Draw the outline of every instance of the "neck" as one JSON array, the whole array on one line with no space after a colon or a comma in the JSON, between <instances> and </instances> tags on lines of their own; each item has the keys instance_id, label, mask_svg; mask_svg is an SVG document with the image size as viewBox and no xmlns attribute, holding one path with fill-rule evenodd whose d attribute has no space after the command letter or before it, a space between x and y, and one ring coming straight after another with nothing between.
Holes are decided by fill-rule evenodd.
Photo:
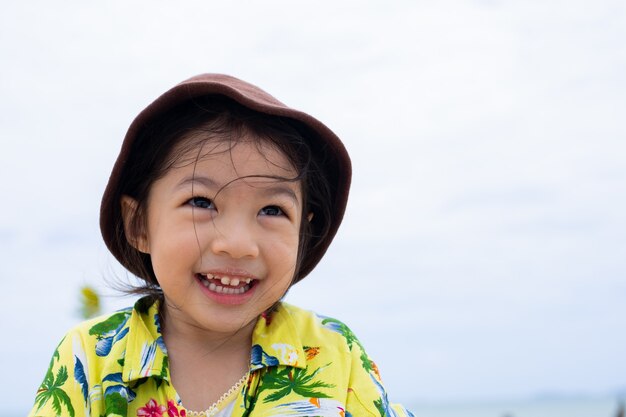
<instances>
[{"instance_id":1,"label":"neck","mask_svg":"<svg viewBox=\"0 0 626 417\"><path fill-rule=\"evenodd\" d=\"M232 331L216 331L202 328L179 317L176 311L175 311L164 306L161 315L163 337L169 353L173 346L179 347L184 346L200 354L205 354L218 355L224 352L231 353L241 351L249 352L252 344L252 334L257 321L256 319L251 320L240 327Z\"/></svg>"},{"instance_id":2,"label":"neck","mask_svg":"<svg viewBox=\"0 0 626 417\"><path fill-rule=\"evenodd\" d=\"M173 309L166 310L162 313L163 336L168 352L171 378L174 386L181 399L187 408L191 410L206 410L234 385L249 370L252 333L257 320L252 320L233 332L217 332L201 328L180 318Z\"/></svg>"}]
</instances>

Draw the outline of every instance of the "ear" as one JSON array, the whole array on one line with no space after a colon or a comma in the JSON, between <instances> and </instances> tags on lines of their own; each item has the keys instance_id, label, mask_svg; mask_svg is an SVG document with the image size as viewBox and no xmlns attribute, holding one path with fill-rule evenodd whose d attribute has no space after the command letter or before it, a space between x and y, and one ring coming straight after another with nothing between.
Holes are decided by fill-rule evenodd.
<instances>
[{"instance_id":1,"label":"ear","mask_svg":"<svg viewBox=\"0 0 626 417\"><path fill-rule=\"evenodd\" d=\"M311 212L307 215L307 218L308 222L311 222L314 216L314 214L315 213Z\"/></svg>"},{"instance_id":2,"label":"ear","mask_svg":"<svg viewBox=\"0 0 626 417\"><path fill-rule=\"evenodd\" d=\"M124 230L127 241L135 249L143 253L149 254L149 248L148 239L145 230L138 228L136 220L138 204L136 200L129 196L123 195L120 202L122 215L124 224Z\"/></svg>"}]
</instances>

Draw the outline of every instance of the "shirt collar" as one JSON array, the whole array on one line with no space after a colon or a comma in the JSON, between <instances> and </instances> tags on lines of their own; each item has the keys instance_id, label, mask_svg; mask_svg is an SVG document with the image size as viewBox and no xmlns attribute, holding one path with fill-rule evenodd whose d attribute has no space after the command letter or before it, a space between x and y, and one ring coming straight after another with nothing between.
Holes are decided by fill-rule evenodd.
<instances>
[{"instance_id":1,"label":"shirt collar","mask_svg":"<svg viewBox=\"0 0 626 417\"><path fill-rule=\"evenodd\" d=\"M150 302L150 298L145 297L138 300L135 304L128 322L129 329L122 374L123 380L127 382L141 378L150 377L158 377L169 381L170 377L167 354L160 328L159 302Z\"/></svg>"},{"instance_id":2,"label":"shirt collar","mask_svg":"<svg viewBox=\"0 0 626 417\"><path fill-rule=\"evenodd\" d=\"M128 322L128 336L122 374L123 380L127 382L146 377L156 377L169 381L170 377L167 353L161 332L160 325L159 305L158 301L151 303L148 297L137 300ZM279 303L271 313L262 315L258 320L253 331L250 364L250 370L254 371L266 367L280 365L301 368L306 368L306 357L298 330L288 307L285 303Z\"/></svg>"},{"instance_id":3,"label":"shirt collar","mask_svg":"<svg viewBox=\"0 0 626 417\"><path fill-rule=\"evenodd\" d=\"M253 332L252 339L252 347L250 368L252 372L263 367L281 365L300 368L306 368L306 357L298 330L292 317L290 312L289 305L284 303L279 303L271 313L262 315L258 320Z\"/></svg>"}]
</instances>

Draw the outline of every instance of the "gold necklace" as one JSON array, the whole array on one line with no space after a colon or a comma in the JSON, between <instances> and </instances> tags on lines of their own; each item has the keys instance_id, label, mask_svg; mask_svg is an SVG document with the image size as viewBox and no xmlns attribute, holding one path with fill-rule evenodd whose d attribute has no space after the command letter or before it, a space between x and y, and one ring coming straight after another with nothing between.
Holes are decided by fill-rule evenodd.
<instances>
[{"instance_id":1,"label":"gold necklace","mask_svg":"<svg viewBox=\"0 0 626 417\"><path fill-rule=\"evenodd\" d=\"M225 401L228 398L235 392L239 390L247 380L249 375L249 371L248 370L238 382L237 382L215 402L208 408L203 411L195 411L187 410L187 416L198 417L211 417L215 415L219 412L219 405Z\"/></svg>"}]
</instances>

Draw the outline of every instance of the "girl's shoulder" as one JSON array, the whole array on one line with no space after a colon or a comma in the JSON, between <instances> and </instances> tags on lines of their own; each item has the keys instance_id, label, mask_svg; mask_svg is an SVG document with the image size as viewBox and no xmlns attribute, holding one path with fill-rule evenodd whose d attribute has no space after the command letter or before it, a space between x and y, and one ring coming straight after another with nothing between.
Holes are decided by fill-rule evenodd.
<instances>
[{"instance_id":1,"label":"girl's shoulder","mask_svg":"<svg viewBox=\"0 0 626 417\"><path fill-rule=\"evenodd\" d=\"M351 369L362 355L361 348L351 330L341 321L282 302L277 304L271 313L263 314L259 319L252 335L251 368L253 371L265 367L284 366L305 369L326 369L330 364L335 379L340 375L351 375Z\"/></svg>"},{"instance_id":2,"label":"girl's shoulder","mask_svg":"<svg viewBox=\"0 0 626 417\"><path fill-rule=\"evenodd\" d=\"M315 311L304 309L295 305L285 302L279 302L276 311L280 314L288 314L291 318L293 320L299 324L306 324L319 327L326 328L328 323L333 322L340 323L345 326L343 322L338 319L330 317Z\"/></svg>"},{"instance_id":3,"label":"girl's shoulder","mask_svg":"<svg viewBox=\"0 0 626 417\"><path fill-rule=\"evenodd\" d=\"M133 306L129 306L115 311L107 313L85 320L71 328L68 334L79 335L86 340L91 339L95 341L117 335L118 336L123 332L127 332L133 316L142 321L146 319L144 316L148 315L152 307L146 304L145 299L141 298Z\"/></svg>"},{"instance_id":4,"label":"girl's shoulder","mask_svg":"<svg viewBox=\"0 0 626 417\"><path fill-rule=\"evenodd\" d=\"M73 350L81 349L86 357L101 358L98 360L105 360L112 357L120 358L124 356L126 351L130 333L134 333L134 338L138 336L144 339L150 339L154 340L161 339L158 315L158 305L153 302L148 304L145 299L141 299L131 306L86 320L76 325L67 332L60 344L59 348L65 345Z\"/></svg>"},{"instance_id":5,"label":"girl's shoulder","mask_svg":"<svg viewBox=\"0 0 626 417\"><path fill-rule=\"evenodd\" d=\"M275 325L277 331L283 331L290 334L300 341L303 346L322 346L331 347L347 352L351 352L355 344L360 344L357 338L348 325L341 320L298 307L285 302L281 302L276 309L267 328L270 329Z\"/></svg>"},{"instance_id":6,"label":"girl's shoulder","mask_svg":"<svg viewBox=\"0 0 626 417\"><path fill-rule=\"evenodd\" d=\"M66 333L54 352L51 365L57 368L64 367L86 377L90 374L92 378L103 380L121 378L130 379L144 371L144 367L152 365L166 356L166 351L160 331L158 316L158 304L154 303L147 305L142 298L133 306L87 320L76 325Z\"/></svg>"}]
</instances>

